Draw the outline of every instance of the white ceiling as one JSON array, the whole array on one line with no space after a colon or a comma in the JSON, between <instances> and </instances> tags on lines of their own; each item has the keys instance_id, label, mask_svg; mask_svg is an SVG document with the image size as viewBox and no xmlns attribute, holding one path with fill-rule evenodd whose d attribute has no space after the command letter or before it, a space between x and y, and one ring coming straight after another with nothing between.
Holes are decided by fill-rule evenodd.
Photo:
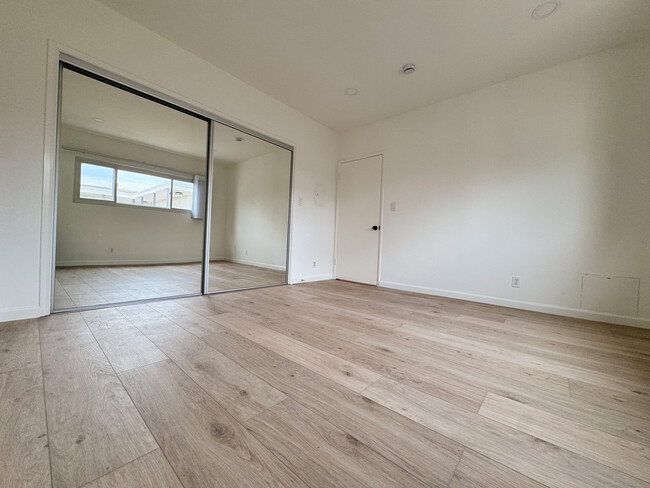
<instances>
[{"instance_id":1,"label":"white ceiling","mask_svg":"<svg viewBox=\"0 0 650 488\"><path fill-rule=\"evenodd\" d=\"M344 130L428 104L650 35L650 0L563 0L555 15L537 21L531 18L532 9L546 0L209 0L99 0L108 6L261 90L336 130ZM409 61L417 64L417 72L409 77L400 74L400 67ZM343 95L346 87L356 87L360 93L353 97Z\"/></svg>"},{"instance_id":2,"label":"white ceiling","mask_svg":"<svg viewBox=\"0 0 650 488\"><path fill-rule=\"evenodd\" d=\"M72 71L66 69L63 73L62 90L62 108L61 123L68 126L119 139L146 145L167 151L204 159L206 154L207 136L207 123L202 120ZM280 149L274 145L226 126L215 124L213 159L223 163L232 163L246 160ZM103 119L101 123L94 121L95 117ZM235 137L243 137L241 142L236 142Z\"/></svg>"}]
</instances>

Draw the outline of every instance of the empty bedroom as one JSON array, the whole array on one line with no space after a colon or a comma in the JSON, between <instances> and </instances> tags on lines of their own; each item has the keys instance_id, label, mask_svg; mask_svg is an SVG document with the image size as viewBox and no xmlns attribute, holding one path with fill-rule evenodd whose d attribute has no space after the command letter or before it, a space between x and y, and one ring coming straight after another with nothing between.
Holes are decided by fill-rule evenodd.
<instances>
[{"instance_id":1,"label":"empty bedroom","mask_svg":"<svg viewBox=\"0 0 650 488\"><path fill-rule=\"evenodd\" d=\"M650 0L263 0L0 0L0 488L416 487L421 488L650 488Z\"/></svg>"}]
</instances>

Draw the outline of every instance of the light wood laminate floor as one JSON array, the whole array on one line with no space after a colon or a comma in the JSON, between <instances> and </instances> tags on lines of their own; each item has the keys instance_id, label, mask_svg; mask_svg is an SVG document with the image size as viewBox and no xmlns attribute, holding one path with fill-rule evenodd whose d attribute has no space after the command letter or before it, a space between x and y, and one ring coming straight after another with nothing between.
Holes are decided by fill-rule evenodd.
<instances>
[{"instance_id":1,"label":"light wood laminate floor","mask_svg":"<svg viewBox=\"0 0 650 488\"><path fill-rule=\"evenodd\" d=\"M224 487L289 486L294 487L609 488L650 488L650 330L629 328L334 281L329 281L56 315L0 325L0 485L8 487Z\"/></svg>"},{"instance_id":2,"label":"light wood laminate floor","mask_svg":"<svg viewBox=\"0 0 650 488\"><path fill-rule=\"evenodd\" d=\"M54 310L62 310L146 299L196 294L201 292L201 275L202 271L200 263L179 264L126 266L57 267L55 276ZM224 261L211 261L209 268L209 291L219 291L280 284L285 283L285 271Z\"/></svg>"}]
</instances>

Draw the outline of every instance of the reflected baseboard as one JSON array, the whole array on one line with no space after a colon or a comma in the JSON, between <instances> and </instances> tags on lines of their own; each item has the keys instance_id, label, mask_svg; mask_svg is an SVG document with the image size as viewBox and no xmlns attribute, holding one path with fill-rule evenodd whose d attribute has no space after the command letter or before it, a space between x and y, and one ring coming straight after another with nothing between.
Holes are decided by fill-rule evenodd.
<instances>
[{"instance_id":1,"label":"reflected baseboard","mask_svg":"<svg viewBox=\"0 0 650 488\"><path fill-rule=\"evenodd\" d=\"M83 267L138 266L173 265L174 264L178 265L201 264L201 259L169 259L167 260L83 260L65 261L57 262L56 268L79 267ZM285 266L271 264L225 257L211 258L209 262L227 262L246 265L281 271L287 270Z\"/></svg>"},{"instance_id":2,"label":"reflected baseboard","mask_svg":"<svg viewBox=\"0 0 650 488\"><path fill-rule=\"evenodd\" d=\"M190 264L201 264L201 259L157 259L155 260L85 260L61 261L56 263L56 268L77 267L96 267L100 266L104 267L111 266L144 266L167 265L175 264L179 265Z\"/></svg>"},{"instance_id":3,"label":"reflected baseboard","mask_svg":"<svg viewBox=\"0 0 650 488\"><path fill-rule=\"evenodd\" d=\"M286 271L286 267L284 266L258 262L238 259L232 258L224 257L217 259L211 259L210 262L216 261L227 262L246 265L259 267L269 269L281 271Z\"/></svg>"}]
</instances>

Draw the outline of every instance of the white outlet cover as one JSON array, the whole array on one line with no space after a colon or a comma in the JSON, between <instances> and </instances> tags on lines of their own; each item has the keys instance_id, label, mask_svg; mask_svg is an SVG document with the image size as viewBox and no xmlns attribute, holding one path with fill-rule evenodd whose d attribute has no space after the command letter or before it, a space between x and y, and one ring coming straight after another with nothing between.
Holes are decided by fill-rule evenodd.
<instances>
[{"instance_id":1,"label":"white outlet cover","mask_svg":"<svg viewBox=\"0 0 650 488\"><path fill-rule=\"evenodd\" d=\"M520 286L520 277L518 276L512 276L511 282L511 286L517 288L521 287Z\"/></svg>"}]
</instances>

